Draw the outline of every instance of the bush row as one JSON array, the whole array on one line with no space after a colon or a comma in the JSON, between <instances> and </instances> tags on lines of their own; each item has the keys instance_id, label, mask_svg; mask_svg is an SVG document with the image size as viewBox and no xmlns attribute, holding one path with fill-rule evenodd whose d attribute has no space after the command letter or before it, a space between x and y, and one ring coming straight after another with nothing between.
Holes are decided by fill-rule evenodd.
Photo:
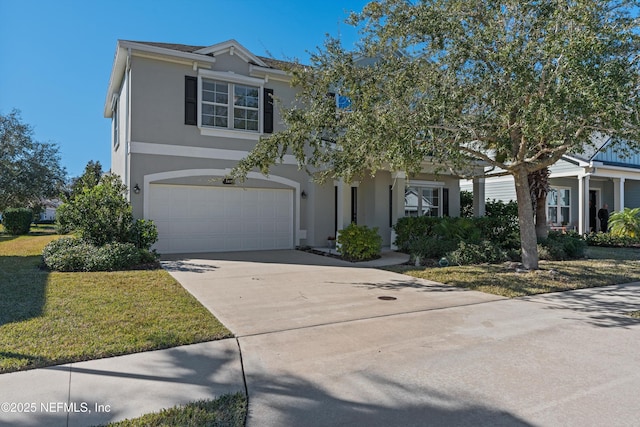
<instances>
[{"instance_id":1,"label":"bush row","mask_svg":"<svg viewBox=\"0 0 640 427\"><path fill-rule=\"evenodd\" d=\"M445 257L450 263L461 265L484 263L497 263L507 261L519 261L521 256L517 209L515 203L505 204L493 201L489 206L486 217L476 218L452 218L408 217L399 219L394 228L397 237L395 243L400 250L422 260ZM577 233L550 232L548 238L538 244L539 258L547 260L559 260L583 258L587 242Z\"/></svg>"},{"instance_id":2,"label":"bush row","mask_svg":"<svg viewBox=\"0 0 640 427\"><path fill-rule=\"evenodd\" d=\"M586 236L586 241L589 246L614 247L636 247L640 246L640 237L619 236L609 233L591 233Z\"/></svg>"},{"instance_id":3,"label":"bush row","mask_svg":"<svg viewBox=\"0 0 640 427\"><path fill-rule=\"evenodd\" d=\"M157 253L136 247L133 243L123 243L113 242L100 246L96 246L84 240L72 237L64 237L53 241L46 245L42 254L45 265L51 270L68 272L81 271L108 271L128 269L141 264L151 263L157 261Z\"/></svg>"}]
</instances>

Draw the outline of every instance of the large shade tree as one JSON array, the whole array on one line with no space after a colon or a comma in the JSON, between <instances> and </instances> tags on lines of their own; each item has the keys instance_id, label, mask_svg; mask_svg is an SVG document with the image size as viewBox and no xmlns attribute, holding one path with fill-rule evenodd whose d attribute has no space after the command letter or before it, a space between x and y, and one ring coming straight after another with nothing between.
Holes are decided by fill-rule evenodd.
<instances>
[{"instance_id":1,"label":"large shade tree","mask_svg":"<svg viewBox=\"0 0 640 427\"><path fill-rule=\"evenodd\" d=\"M234 172L238 177L255 167L265 172L286 153L291 153L319 179L373 174L381 168L416 173L425 161L433 161L463 176L468 173L470 162L484 161L491 175L511 175L515 179L524 266L533 269L539 267L534 219L528 176L555 163L567 152L579 153L592 145L596 133L611 135L629 142L631 149L638 146L639 41L637 21L632 15L639 2L632 1L566 0L562 1L476 0L384 0L367 4L362 12L352 14L349 21L362 31L358 49L346 51L338 40L330 38L311 57L311 66L292 66L293 84L300 88L296 104L284 109L285 130L262 140ZM329 93L336 93L351 101L345 108L338 108Z\"/></svg>"},{"instance_id":2,"label":"large shade tree","mask_svg":"<svg viewBox=\"0 0 640 427\"><path fill-rule=\"evenodd\" d=\"M13 110L6 115L0 114L0 211L10 207L30 207L39 205L41 199L58 196L63 185L66 173L61 164L59 149L55 144L39 142L33 139L33 130L29 125L22 122L19 111Z\"/></svg>"}]
</instances>

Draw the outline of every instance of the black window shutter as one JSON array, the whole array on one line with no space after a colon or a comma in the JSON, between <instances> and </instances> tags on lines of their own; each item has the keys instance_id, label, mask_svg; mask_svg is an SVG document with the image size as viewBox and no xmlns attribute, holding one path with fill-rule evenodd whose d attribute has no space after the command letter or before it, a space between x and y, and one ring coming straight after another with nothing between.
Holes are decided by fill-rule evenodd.
<instances>
[{"instance_id":1,"label":"black window shutter","mask_svg":"<svg viewBox=\"0 0 640 427\"><path fill-rule=\"evenodd\" d=\"M185 76L185 125L197 125L197 116L198 112L197 103L197 77Z\"/></svg>"},{"instance_id":2,"label":"black window shutter","mask_svg":"<svg viewBox=\"0 0 640 427\"><path fill-rule=\"evenodd\" d=\"M444 218L449 216L449 189L445 188L443 188L443 208L442 210Z\"/></svg>"},{"instance_id":3,"label":"black window shutter","mask_svg":"<svg viewBox=\"0 0 640 427\"><path fill-rule=\"evenodd\" d=\"M264 88L263 95L263 129L264 133L273 133L274 127L274 113L273 96L274 90L272 89Z\"/></svg>"}]
</instances>

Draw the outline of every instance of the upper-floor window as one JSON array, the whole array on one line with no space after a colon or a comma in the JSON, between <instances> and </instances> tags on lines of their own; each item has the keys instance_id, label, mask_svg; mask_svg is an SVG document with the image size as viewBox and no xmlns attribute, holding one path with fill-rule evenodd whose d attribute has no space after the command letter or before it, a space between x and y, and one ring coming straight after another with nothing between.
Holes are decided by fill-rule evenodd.
<instances>
[{"instance_id":1,"label":"upper-floor window","mask_svg":"<svg viewBox=\"0 0 640 427\"><path fill-rule=\"evenodd\" d=\"M228 72L223 72L204 70L198 70L199 77L185 76L185 105L184 109L185 117L185 124L199 127L201 135L258 140L261 134L269 134L274 132L274 89L263 87L264 80Z\"/></svg>"},{"instance_id":2,"label":"upper-floor window","mask_svg":"<svg viewBox=\"0 0 640 427\"><path fill-rule=\"evenodd\" d=\"M202 79L202 94L201 125L210 127L259 132L259 114L260 88L241 84L204 79Z\"/></svg>"}]
</instances>

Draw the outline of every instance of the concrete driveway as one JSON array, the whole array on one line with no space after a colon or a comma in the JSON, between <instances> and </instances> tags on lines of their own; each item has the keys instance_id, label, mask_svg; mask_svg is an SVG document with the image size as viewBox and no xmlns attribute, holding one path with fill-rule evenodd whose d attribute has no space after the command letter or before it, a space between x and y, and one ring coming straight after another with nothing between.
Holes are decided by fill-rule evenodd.
<instances>
[{"instance_id":1,"label":"concrete driveway","mask_svg":"<svg viewBox=\"0 0 640 427\"><path fill-rule=\"evenodd\" d=\"M640 416L640 323L622 312L640 309L640 284L572 292L512 300L455 288L375 269L355 267L341 261L296 251L263 252L182 256L164 262L165 268L236 334L241 349L249 397L249 426L411 426L439 425L636 426ZM395 297L384 301L378 297Z\"/></svg>"}]
</instances>

